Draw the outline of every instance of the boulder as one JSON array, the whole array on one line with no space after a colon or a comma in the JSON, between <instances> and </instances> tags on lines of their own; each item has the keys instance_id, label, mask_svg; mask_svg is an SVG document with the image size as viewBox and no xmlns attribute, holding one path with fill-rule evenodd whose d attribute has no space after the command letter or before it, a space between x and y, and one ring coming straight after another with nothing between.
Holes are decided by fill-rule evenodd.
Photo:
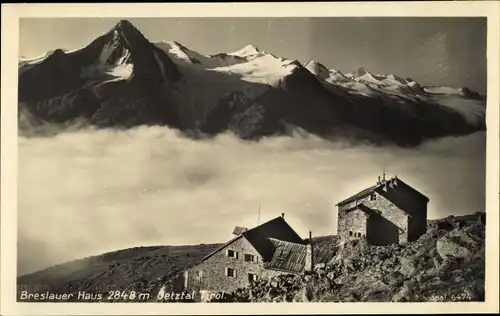
<instances>
[{"instance_id":1,"label":"boulder","mask_svg":"<svg viewBox=\"0 0 500 316\"><path fill-rule=\"evenodd\" d=\"M460 245L457 241L447 237L443 237L438 240L436 249L440 257L444 259L448 257L461 258L465 258L471 255L470 250L464 246Z\"/></svg>"},{"instance_id":2,"label":"boulder","mask_svg":"<svg viewBox=\"0 0 500 316\"><path fill-rule=\"evenodd\" d=\"M448 221L441 221L437 223L437 228L440 229L450 231L454 229L456 227L453 224Z\"/></svg>"},{"instance_id":3,"label":"boulder","mask_svg":"<svg viewBox=\"0 0 500 316\"><path fill-rule=\"evenodd\" d=\"M321 269L325 269L325 265L326 267L325 263L319 263L315 265L314 268L316 270Z\"/></svg>"},{"instance_id":4,"label":"boulder","mask_svg":"<svg viewBox=\"0 0 500 316\"><path fill-rule=\"evenodd\" d=\"M448 235L448 237L460 239L459 240L466 244L475 246L478 242L478 238L466 231L459 229L458 229L451 231Z\"/></svg>"},{"instance_id":5,"label":"boulder","mask_svg":"<svg viewBox=\"0 0 500 316\"><path fill-rule=\"evenodd\" d=\"M401 266L399 270L399 272L407 278L409 278L413 276L416 272L417 271L416 268L415 263L411 260L403 257L399 257L399 261Z\"/></svg>"},{"instance_id":6,"label":"boulder","mask_svg":"<svg viewBox=\"0 0 500 316\"><path fill-rule=\"evenodd\" d=\"M407 302L411 301L412 292L412 288L414 285L414 283L412 282L406 282L402 287L399 292L398 292L392 297L392 301L395 302Z\"/></svg>"},{"instance_id":7,"label":"boulder","mask_svg":"<svg viewBox=\"0 0 500 316\"><path fill-rule=\"evenodd\" d=\"M390 274L385 278L384 283L391 286L397 286L401 285L404 281L404 275L397 271L391 274Z\"/></svg>"},{"instance_id":8,"label":"boulder","mask_svg":"<svg viewBox=\"0 0 500 316\"><path fill-rule=\"evenodd\" d=\"M312 296L311 292L307 286L302 288L296 293L296 294L293 300L295 302L310 302L311 298L312 300Z\"/></svg>"}]
</instances>

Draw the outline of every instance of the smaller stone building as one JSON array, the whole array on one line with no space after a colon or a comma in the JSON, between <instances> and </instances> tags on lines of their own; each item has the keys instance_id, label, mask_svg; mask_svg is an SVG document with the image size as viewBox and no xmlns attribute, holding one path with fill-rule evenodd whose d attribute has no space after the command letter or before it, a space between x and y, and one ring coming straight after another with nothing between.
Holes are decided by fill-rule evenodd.
<instances>
[{"instance_id":1,"label":"smaller stone building","mask_svg":"<svg viewBox=\"0 0 500 316\"><path fill-rule=\"evenodd\" d=\"M416 240L427 231L427 206L429 199L424 195L404 182L396 176L386 180L384 173L382 181L379 176L377 183L338 203L338 226L337 235L342 239L365 238L369 244L386 245L396 243L403 243Z\"/></svg>"},{"instance_id":2,"label":"smaller stone building","mask_svg":"<svg viewBox=\"0 0 500 316\"><path fill-rule=\"evenodd\" d=\"M236 227L234 231L235 237L202 259L200 263L190 268L184 272L184 290L190 291L231 292L238 288L245 287L260 278L267 278L281 274L294 274L313 269L313 264L326 263L333 257L333 252L322 249L315 250L311 240L311 233L308 240L302 239L287 223L284 219L284 214L280 216L251 229Z\"/></svg>"}]
</instances>

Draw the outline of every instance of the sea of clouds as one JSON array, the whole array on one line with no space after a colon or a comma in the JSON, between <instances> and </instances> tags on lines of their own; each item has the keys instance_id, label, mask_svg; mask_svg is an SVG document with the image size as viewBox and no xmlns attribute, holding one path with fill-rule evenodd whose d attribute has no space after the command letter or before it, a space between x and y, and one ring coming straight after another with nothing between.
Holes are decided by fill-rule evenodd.
<instances>
[{"instance_id":1,"label":"sea of clouds","mask_svg":"<svg viewBox=\"0 0 500 316\"><path fill-rule=\"evenodd\" d=\"M18 182L18 274L24 274L66 261L110 251L137 246L210 243L228 241L235 225L254 227L259 219L263 222L285 213L285 218L304 238L310 229L315 236L336 234L336 214L335 203L375 183L385 164L388 177L395 174L430 198L429 218L472 213L485 208L485 131L461 137L450 137L429 141L416 148L406 149L388 146L354 145L340 141L328 141L303 133L288 137L270 137L257 142L244 142L228 134L202 141L185 138L176 131L163 127L139 127L128 130L98 130L79 126L61 133L21 133L18 142L19 163Z\"/></svg>"}]
</instances>

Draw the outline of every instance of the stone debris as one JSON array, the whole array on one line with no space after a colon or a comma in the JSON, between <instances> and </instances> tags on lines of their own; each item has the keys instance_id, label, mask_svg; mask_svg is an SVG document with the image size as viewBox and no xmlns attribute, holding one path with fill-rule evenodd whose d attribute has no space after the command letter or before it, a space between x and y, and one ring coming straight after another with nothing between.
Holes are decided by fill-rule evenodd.
<instances>
[{"instance_id":1,"label":"stone debris","mask_svg":"<svg viewBox=\"0 0 500 316\"><path fill-rule=\"evenodd\" d=\"M431 222L427 232L417 240L403 245L377 246L369 245L363 240L342 241L327 246L337 253L328 264L317 264L312 271L296 275L280 275L268 280L260 279L248 288L239 289L233 293L235 301L262 302L357 302L361 301L374 302L410 302L427 301L433 297L441 296L453 300L484 300L484 266L485 262L484 243L484 224L479 220L467 221L448 218L438 222Z\"/></svg>"}]
</instances>

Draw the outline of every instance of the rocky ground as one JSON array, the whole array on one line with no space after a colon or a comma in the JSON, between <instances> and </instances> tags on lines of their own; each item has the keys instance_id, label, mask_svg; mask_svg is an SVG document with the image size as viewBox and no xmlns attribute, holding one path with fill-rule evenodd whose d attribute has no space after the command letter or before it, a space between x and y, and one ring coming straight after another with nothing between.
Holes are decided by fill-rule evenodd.
<instances>
[{"instance_id":1,"label":"rocky ground","mask_svg":"<svg viewBox=\"0 0 500 316\"><path fill-rule=\"evenodd\" d=\"M268 280L260 280L250 287L237 290L230 295L233 302L356 302L360 301L383 302L391 301L399 302L446 301L484 301L485 265L485 213L476 214L459 218L451 217L441 220L429 221L428 232L418 240L405 245L379 246L372 246L361 240L337 243L323 243L321 247L332 247L337 253L336 257L326 265L316 265L314 271L298 275L284 275Z\"/></svg>"},{"instance_id":2,"label":"rocky ground","mask_svg":"<svg viewBox=\"0 0 500 316\"><path fill-rule=\"evenodd\" d=\"M472 215L429 221L428 230L419 240L405 245L373 246L359 240L344 242L338 241L335 235L314 238L315 248L326 247L336 252L336 256L326 265L317 265L314 271L299 275L285 275L267 280L262 279L249 288L243 288L223 297L225 302L348 302L367 301L375 302L398 301L483 301L485 276L485 213L477 213ZM76 296L79 292L102 294L102 299L90 298L90 302L109 301L108 296L111 291L150 293L149 297L142 300L156 302L162 287L167 291L172 290L184 270L196 263L220 244L205 245L142 247L127 249L73 261L18 278L18 299L23 291L35 292L72 293ZM131 299L121 297L117 301L125 302Z\"/></svg>"}]
</instances>

